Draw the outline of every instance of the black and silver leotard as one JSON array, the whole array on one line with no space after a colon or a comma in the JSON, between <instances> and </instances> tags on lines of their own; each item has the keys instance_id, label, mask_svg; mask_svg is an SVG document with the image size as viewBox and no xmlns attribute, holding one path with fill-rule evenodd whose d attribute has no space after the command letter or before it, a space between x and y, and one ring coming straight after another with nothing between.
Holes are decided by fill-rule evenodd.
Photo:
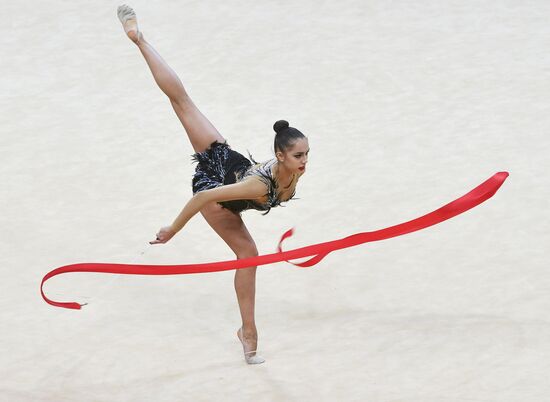
<instances>
[{"instance_id":1,"label":"black and silver leotard","mask_svg":"<svg viewBox=\"0 0 550 402\"><path fill-rule=\"evenodd\" d=\"M268 213L271 208L281 205L277 188L277 182L272 173L272 167L276 162L276 158L260 163L256 162L249 153L250 160L238 152L231 149L227 142L222 143L215 141L205 151L193 154L192 159L197 165L192 181L193 194L206 190L224 185L236 183L250 176L257 176L268 187L267 202L263 204L252 200L238 200L218 202L224 207L236 213L249 209L255 209L261 211L265 211L264 215ZM289 200L294 198L294 191Z\"/></svg>"}]
</instances>

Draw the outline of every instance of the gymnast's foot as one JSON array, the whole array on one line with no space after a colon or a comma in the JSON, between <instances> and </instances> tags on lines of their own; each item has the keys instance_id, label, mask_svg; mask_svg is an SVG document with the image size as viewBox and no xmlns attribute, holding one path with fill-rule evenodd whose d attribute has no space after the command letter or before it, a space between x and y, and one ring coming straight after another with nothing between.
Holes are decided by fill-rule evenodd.
<instances>
[{"instance_id":1,"label":"gymnast's foot","mask_svg":"<svg viewBox=\"0 0 550 402\"><path fill-rule=\"evenodd\" d=\"M257 341L257 337L252 334L249 337L247 333L243 337L243 331L242 327L237 331L237 335L243 346L244 354L245 359L248 364L260 364L266 361L265 359L257 355L256 354Z\"/></svg>"},{"instance_id":2,"label":"gymnast's foot","mask_svg":"<svg viewBox=\"0 0 550 402\"><path fill-rule=\"evenodd\" d=\"M138 28L137 20L137 16L132 8L126 5L120 5L117 10L117 15L119 19L122 24L126 34L136 44L144 38Z\"/></svg>"}]
</instances>

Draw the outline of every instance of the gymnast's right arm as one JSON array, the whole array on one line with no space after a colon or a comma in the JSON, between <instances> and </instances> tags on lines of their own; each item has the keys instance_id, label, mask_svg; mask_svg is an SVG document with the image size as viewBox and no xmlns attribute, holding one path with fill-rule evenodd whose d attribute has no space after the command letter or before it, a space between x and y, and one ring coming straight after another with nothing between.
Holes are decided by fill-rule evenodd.
<instances>
[{"instance_id":1,"label":"gymnast's right arm","mask_svg":"<svg viewBox=\"0 0 550 402\"><path fill-rule=\"evenodd\" d=\"M254 177L250 177L238 183L226 185L196 193L187 203L178 216L170 226L161 228L157 236L156 240L148 242L151 244L165 243L184 227L187 222L207 204L211 202L215 202L250 199L255 199L264 196L268 190L266 184Z\"/></svg>"}]
</instances>

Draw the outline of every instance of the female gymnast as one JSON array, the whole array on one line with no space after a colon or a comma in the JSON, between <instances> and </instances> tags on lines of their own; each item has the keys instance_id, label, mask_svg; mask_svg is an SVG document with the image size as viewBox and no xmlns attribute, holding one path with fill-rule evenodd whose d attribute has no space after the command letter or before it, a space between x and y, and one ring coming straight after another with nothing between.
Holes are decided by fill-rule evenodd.
<instances>
[{"instance_id":1,"label":"female gymnast","mask_svg":"<svg viewBox=\"0 0 550 402\"><path fill-rule=\"evenodd\" d=\"M177 75L146 40L138 28L136 14L129 6L118 6L117 14L126 34L138 47L145 59L159 88L167 95L176 114L181 122L195 152L192 158L198 163L192 182L193 195L171 225L161 228L152 244L167 243L199 211L210 226L227 244L239 259L258 256L257 248L240 215L243 210L252 209L269 212L269 209L293 198L298 180L305 172L309 150L308 140L300 131L292 127L284 120L277 121L273 127L276 133L274 142L275 158L259 164L250 157L251 161L239 153L231 149L227 142L191 100ZM258 338L254 315L256 267L236 270L234 281L242 322L237 335L243 346L245 360L249 364L261 364L266 360L256 354Z\"/></svg>"}]
</instances>

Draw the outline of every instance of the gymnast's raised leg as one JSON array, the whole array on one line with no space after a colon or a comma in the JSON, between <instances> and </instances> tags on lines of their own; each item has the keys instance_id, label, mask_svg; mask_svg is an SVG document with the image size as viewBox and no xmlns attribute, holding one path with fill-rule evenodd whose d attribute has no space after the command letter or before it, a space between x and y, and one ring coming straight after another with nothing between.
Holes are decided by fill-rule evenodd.
<instances>
[{"instance_id":1,"label":"gymnast's raised leg","mask_svg":"<svg viewBox=\"0 0 550 402\"><path fill-rule=\"evenodd\" d=\"M145 39L142 33L138 28L136 13L129 7L124 5L118 8L118 16L128 37L136 44L144 57L151 71L156 82L160 88L168 97L179 119L183 125L195 152L203 152L213 141L225 142L224 138L194 104L188 95L181 81L177 75L149 43Z\"/></svg>"}]
</instances>

